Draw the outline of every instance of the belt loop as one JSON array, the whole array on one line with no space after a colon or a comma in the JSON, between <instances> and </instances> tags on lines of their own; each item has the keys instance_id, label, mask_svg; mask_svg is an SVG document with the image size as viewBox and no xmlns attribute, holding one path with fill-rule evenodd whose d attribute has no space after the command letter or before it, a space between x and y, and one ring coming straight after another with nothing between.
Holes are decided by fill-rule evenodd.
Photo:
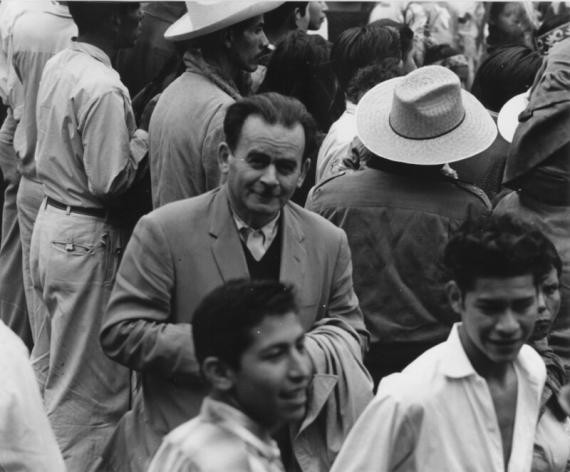
<instances>
[{"instance_id":1,"label":"belt loop","mask_svg":"<svg viewBox=\"0 0 570 472\"><path fill-rule=\"evenodd\" d=\"M44 195L44 198L42 203L43 205L43 210L45 211L47 207L48 203L48 197Z\"/></svg>"},{"instance_id":2,"label":"belt loop","mask_svg":"<svg viewBox=\"0 0 570 472\"><path fill-rule=\"evenodd\" d=\"M71 212L71 208L72 207L68 206L66 208L66 215L69 216Z\"/></svg>"}]
</instances>

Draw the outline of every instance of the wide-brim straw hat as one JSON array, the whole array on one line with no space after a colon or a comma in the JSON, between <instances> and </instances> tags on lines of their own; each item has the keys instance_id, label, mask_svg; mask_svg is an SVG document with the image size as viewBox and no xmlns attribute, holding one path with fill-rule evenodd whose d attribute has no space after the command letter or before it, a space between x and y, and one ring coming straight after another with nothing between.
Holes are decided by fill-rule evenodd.
<instances>
[{"instance_id":1,"label":"wide-brim straw hat","mask_svg":"<svg viewBox=\"0 0 570 472\"><path fill-rule=\"evenodd\" d=\"M529 91L519 94L513 97L506 102L501 109L498 115L497 124L498 130L501 135L507 142L512 143L515 132L519 124L519 114L527 108L529 101L530 89Z\"/></svg>"},{"instance_id":2,"label":"wide-brim straw hat","mask_svg":"<svg viewBox=\"0 0 570 472\"><path fill-rule=\"evenodd\" d=\"M474 96L462 89L459 78L445 67L435 65L422 67L403 77L394 78L379 84L370 90L361 98L356 111L356 125L358 137L369 151L383 158L402 163L420 165L436 165L454 162L473 156L487 149L495 140L497 133L496 125L487 110Z\"/></svg>"},{"instance_id":3,"label":"wide-brim straw hat","mask_svg":"<svg viewBox=\"0 0 570 472\"><path fill-rule=\"evenodd\" d=\"M187 12L167 29L164 35L165 39L172 41L178 41L187 40L215 32L272 10L280 6L284 2L278 1L234 0L195 0L186 2Z\"/></svg>"}]
</instances>

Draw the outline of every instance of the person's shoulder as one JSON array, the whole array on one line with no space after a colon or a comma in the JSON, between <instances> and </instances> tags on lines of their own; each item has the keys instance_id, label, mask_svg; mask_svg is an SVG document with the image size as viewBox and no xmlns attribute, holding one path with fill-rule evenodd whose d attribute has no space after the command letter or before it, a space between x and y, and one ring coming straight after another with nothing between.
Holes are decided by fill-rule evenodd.
<instances>
[{"instance_id":1,"label":"person's shoulder","mask_svg":"<svg viewBox=\"0 0 570 472\"><path fill-rule=\"evenodd\" d=\"M407 366L402 372L390 375L384 378L380 383L379 389L398 398L402 403L417 404L423 404L429 401L431 397L438 395L445 384L444 379L445 361L448 351L447 344L443 342L427 350Z\"/></svg>"},{"instance_id":2,"label":"person's shoulder","mask_svg":"<svg viewBox=\"0 0 570 472\"><path fill-rule=\"evenodd\" d=\"M231 470L242 470L241 464L247 463L247 450L242 440L238 437L217 424L206 421L199 416L177 427L164 438L164 444L170 450L175 451L178 455L183 457L185 461L198 467L198 470L207 470L213 472Z\"/></svg>"},{"instance_id":3,"label":"person's shoulder","mask_svg":"<svg viewBox=\"0 0 570 472\"><path fill-rule=\"evenodd\" d=\"M330 239L336 239L340 237L344 234L344 231L336 226L325 218L318 214L308 209L306 209L290 201L285 207L286 211L299 223L303 232L319 235L325 240Z\"/></svg>"},{"instance_id":4,"label":"person's shoulder","mask_svg":"<svg viewBox=\"0 0 570 472\"><path fill-rule=\"evenodd\" d=\"M530 346L525 344L521 349L517 358L518 363L526 373L528 378L539 383L544 382L546 375L546 369L545 364L542 358L535 349Z\"/></svg>"},{"instance_id":5,"label":"person's shoulder","mask_svg":"<svg viewBox=\"0 0 570 472\"><path fill-rule=\"evenodd\" d=\"M191 222L195 226L199 226L201 216L206 214L211 204L220 191L220 187L212 190L200 195L168 203L154 210L141 218L148 224L157 224L163 226L178 225L182 223L187 223Z\"/></svg>"}]
</instances>

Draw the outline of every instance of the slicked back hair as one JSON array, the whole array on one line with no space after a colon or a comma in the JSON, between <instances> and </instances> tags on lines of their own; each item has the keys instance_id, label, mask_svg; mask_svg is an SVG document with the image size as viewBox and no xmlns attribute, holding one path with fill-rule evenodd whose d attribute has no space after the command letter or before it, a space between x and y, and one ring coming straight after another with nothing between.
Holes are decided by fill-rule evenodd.
<instances>
[{"instance_id":1,"label":"slicked back hair","mask_svg":"<svg viewBox=\"0 0 570 472\"><path fill-rule=\"evenodd\" d=\"M279 124L287 128L293 128L297 123L303 127L305 138L305 146L302 158L303 161L314 155L316 148L316 126L314 120L303 104L299 100L273 92L269 92L241 99L229 106L225 117L223 126L225 135L225 140L231 150L235 151L239 142L243 126L247 118L251 116L257 116L270 125L275 125Z\"/></svg>"}]
</instances>

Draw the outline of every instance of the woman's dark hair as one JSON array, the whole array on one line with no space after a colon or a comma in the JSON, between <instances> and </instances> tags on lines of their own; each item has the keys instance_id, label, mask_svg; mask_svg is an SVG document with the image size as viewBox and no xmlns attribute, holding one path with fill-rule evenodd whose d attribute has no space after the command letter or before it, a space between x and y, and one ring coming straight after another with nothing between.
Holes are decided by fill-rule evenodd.
<instances>
[{"instance_id":1,"label":"woman's dark hair","mask_svg":"<svg viewBox=\"0 0 570 472\"><path fill-rule=\"evenodd\" d=\"M296 98L303 103L314 118L319 129L326 132L332 122L336 117L333 112L333 107L336 102L336 95L338 89L330 58L331 47L328 42L318 35L310 35L303 31L297 30L289 33L278 42L269 62L264 81L260 89L263 92L275 92Z\"/></svg>"},{"instance_id":2,"label":"woman's dark hair","mask_svg":"<svg viewBox=\"0 0 570 472\"><path fill-rule=\"evenodd\" d=\"M382 19L365 26L349 28L341 34L332 47L331 56L335 72L342 90L346 91L349 82L357 71L362 68L380 62L386 58L393 57L399 60L403 58L401 43L401 36L397 30L381 24Z\"/></svg>"}]
</instances>

